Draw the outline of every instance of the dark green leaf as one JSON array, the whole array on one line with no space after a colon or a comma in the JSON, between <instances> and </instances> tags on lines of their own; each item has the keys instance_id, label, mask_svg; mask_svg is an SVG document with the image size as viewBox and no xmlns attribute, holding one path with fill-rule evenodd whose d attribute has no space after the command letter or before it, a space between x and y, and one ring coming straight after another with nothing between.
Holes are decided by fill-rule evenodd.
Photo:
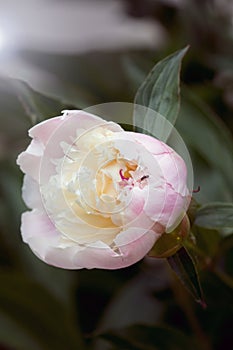
<instances>
[{"instance_id":1,"label":"dark green leaf","mask_svg":"<svg viewBox=\"0 0 233 350\"><path fill-rule=\"evenodd\" d=\"M118 349L133 350L166 350L195 349L195 346L191 339L179 331L174 329L162 326L155 326L136 325L125 328L107 332L99 336L107 340L112 344Z\"/></svg>"},{"instance_id":2,"label":"dark green leaf","mask_svg":"<svg viewBox=\"0 0 233 350\"><path fill-rule=\"evenodd\" d=\"M181 93L182 95L181 109L176 126L190 150L194 150L201 158L201 160L205 159L206 166L206 170L203 174L203 182L197 184L201 185L201 189L200 196L210 182L210 192L214 193L221 184L221 191L223 185L221 179L218 181L212 176L218 172L218 177L222 176L228 191L228 196L231 196L233 189L232 175L233 173L233 145L232 138L229 131L221 120L212 112L210 108L203 103L199 98L186 88L182 87ZM196 176L198 179L199 173L198 168L196 169ZM198 157L196 164L201 161Z\"/></svg>"},{"instance_id":3,"label":"dark green leaf","mask_svg":"<svg viewBox=\"0 0 233 350\"><path fill-rule=\"evenodd\" d=\"M23 110L33 125L44 119L60 114L61 110L65 108L65 105L59 101L55 99L41 94L33 90L27 83L20 80L12 79L8 82L12 85L12 90L15 94L20 103Z\"/></svg>"},{"instance_id":4,"label":"dark green leaf","mask_svg":"<svg viewBox=\"0 0 233 350\"><path fill-rule=\"evenodd\" d=\"M207 229L220 230L223 234L228 235L233 233L233 203L227 203L215 202L213 203L209 203L203 206L197 211L196 216L194 223L196 225Z\"/></svg>"},{"instance_id":5,"label":"dark green leaf","mask_svg":"<svg viewBox=\"0 0 233 350\"><path fill-rule=\"evenodd\" d=\"M40 94L33 90L25 83L19 80L3 78L1 76L0 81L0 103L1 107L0 120L1 125L0 138L1 139L0 146L0 159L3 158L9 159L10 156L15 157L20 150L25 149L28 143L27 137L28 131L35 123L47 118L59 115L61 111L67 107L59 101Z\"/></svg>"},{"instance_id":6,"label":"dark green leaf","mask_svg":"<svg viewBox=\"0 0 233 350\"><path fill-rule=\"evenodd\" d=\"M135 104L147 107L159 113L169 121L173 126L176 121L179 109L179 94L180 90L179 86L180 78L180 72L181 62L183 57L187 51L187 47L179 51L178 51L157 63L140 87L137 92L134 100ZM149 130L153 135L153 131L158 129L158 121L159 123L160 135L156 134L162 140L166 141L171 131L166 125L161 125L161 121L159 121L154 116L150 117L149 112L142 118L140 109L138 110L136 105L134 116L134 120L136 127L145 130Z\"/></svg>"},{"instance_id":7,"label":"dark green leaf","mask_svg":"<svg viewBox=\"0 0 233 350\"><path fill-rule=\"evenodd\" d=\"M193 260L187 251L183 246L177 253L172 256L167 258L167 260L170 266L176 274L177 276L186 288L192 295L198 303L200 303L205 308L205 304L199 280L197 271Z\"/></svg>"}]
</instances>

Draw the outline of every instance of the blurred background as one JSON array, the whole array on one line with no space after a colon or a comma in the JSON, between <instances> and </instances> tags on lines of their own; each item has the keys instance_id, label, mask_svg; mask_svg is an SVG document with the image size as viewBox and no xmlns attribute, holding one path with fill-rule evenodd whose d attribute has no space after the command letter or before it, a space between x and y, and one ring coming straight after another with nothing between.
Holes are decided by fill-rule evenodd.
<instances>
[{"instance_id":1,"label":"blurred background","mask_svg":"<svg viewBox=\"0 0 233 350\"><path fill-rule=\"evenodd\" d=\"M233 345L233 293L233 244L232 235L225 236L214 230L208 230L207 240L199 231L198 267L205 297L208 307L204 310L196 304L170 271L166 261L147 258L131 267L117 271L94 270L66 271L48 266L38 260L20 239L20 214L26 210L21 198L22 175L15 163L16 157L29 143L27 132L34 124L52 116L59 115L61 110L69 108L84 108L95 104L114 101L132 102L138 88L150 70L157 61L186 45L191 46L183 62L182 71L181 108L176 127L186 143L192 157L196 188L200 185L201 191L194 195L197 202L204 203L214 201L231 202L233 197L231 163L232 159L233 105L233 0L9 0L0 2L0 278L0 349L41 350L45 349L110 350L171 350L175 349L230 350Z\"/></svg>"}]
</instances>

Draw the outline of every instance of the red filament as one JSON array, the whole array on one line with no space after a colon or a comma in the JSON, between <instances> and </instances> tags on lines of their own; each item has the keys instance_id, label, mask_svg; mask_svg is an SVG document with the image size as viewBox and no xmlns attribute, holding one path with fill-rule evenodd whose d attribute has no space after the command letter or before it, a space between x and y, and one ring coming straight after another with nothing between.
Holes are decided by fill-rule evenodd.
<instances>
[{"instance_id":1,"label":"red filament","mask_svg":"<svg viewBox=\"0 0 233 350\"><path fill-rule=\"evenodd\" d=\"M128 178L123 175L123 169L120 169L119 173L122 180L128 180Z\"/></svg>"},{"instance_id":2,"label":"red filament","mask_svg":"<svg viewBox=\"0 0 233 350\"><path fill-rule=\"evenodd\" d=\"M200 191L200 187L199 185L197 189L192 191L194 193L198 193Z\"/></svg>"}]
</instances>

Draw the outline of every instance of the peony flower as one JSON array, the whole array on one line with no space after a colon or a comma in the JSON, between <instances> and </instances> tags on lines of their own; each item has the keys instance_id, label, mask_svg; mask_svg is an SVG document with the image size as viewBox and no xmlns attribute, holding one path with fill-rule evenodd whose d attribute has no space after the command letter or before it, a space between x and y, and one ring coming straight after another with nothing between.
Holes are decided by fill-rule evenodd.
<instances>
[{"instance_id":1,"label":"peony flower","mask_svg":"<svg viewBox=\"0 0 233 350\"><path fill-rule=\"evenodd\" d=\"M162 142L150 136L138 133L124 131L118 124L106 121L94 115L81 111L65 111L62 116L49 119L33 127L28 134L33 139L27 149L18 156L17 163L25 174L22 192L25 203L31 210L23 213L21 231L23 240L41 260L58 267L70 269L91 268L118 269L134 264L145 256L164 232L170 232L179 224L186 212L190 197L186 184L186 166L181 157L172 149Z\"/></svg>"}]
</instances>

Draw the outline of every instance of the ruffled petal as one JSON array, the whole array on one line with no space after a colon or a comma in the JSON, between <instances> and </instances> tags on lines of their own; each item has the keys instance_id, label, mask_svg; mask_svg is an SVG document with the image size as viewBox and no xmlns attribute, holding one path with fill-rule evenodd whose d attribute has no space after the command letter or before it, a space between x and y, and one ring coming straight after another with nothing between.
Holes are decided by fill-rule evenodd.
<instances>
[{"instance_id":1,"label":"ruffled petal","mask_svg":"<svg viewBox=\"0 0 233 350\"><path fill-rule=\"evenodd\" d=\"M169 184L165 184L165 188L161 189L157 188L151 189L151 193L146 204L144 208L145 213L153 220L156 222L158 222L166 228L166 232L178 225L185 213L187 209L189 203L189 199L187 196L183 196L175 192L173 188Z\"/></svg>"},{"instance_id":2,"label":"ruffled petal","mask_svg":"<svg viewBox=\"0 0 233 350\"><path fill-rule=\"evenodd\" d=\"M28 243L29 239L36 237L46 237L47 240L48 238L48 246L49 244L49 239L52 237L59 238L60 236L59 232L58 232L53 224L45 212L34 209L34 210L23 213L22 215L21 232L24 243Z\"/></svg>"},{"instance_id":3,"label":"ruffled petal","mask_svg":"<svg viewBox=\"0 0 233 350\"><path fill-rule=\"evenodd\" d=\"M149 152L153 154L155 159L158 163L160 167L164 177L169 184L174 188L174 190L183 195L187 194L186 180L187 178L187 169L184 161L174 150L164 143L150 136L138 133L130 133L129 134L134 137L135 141L143 145Z\"/></svg>"},{"instance_id":4,"label":"ruffled petal","mask_svg":"<svg viewBox=\"0 0 233 350\"><path fill-rule=\"evenodd\" d=\"M56 117L45 120L42 122L32 127L29 131L29 135L31 138L39 140L40 140L45 146L52 134L56 129L58 127L64 122L64 116L60 116Z\"/></svg>"},{"instance_id":5,"label":"ruffled petal","mask_svg":"<svg viewBox=\"0 0 233 350\"><path fill-rule=\"evenodd\" d=\"M25 203L28 207L32 209L36 208L41 209L43 208L43 205L41 195L39 188L39 184L30 176L29 175L25 175L24 178L22 190L22 196Z\"/></svg>"},{"instance_id":6,"label":"ruffled petal","mask_svg":"<svg viewBox=\"0 0 233 350\"><path fill-rule=\"evenodd\" d=\"M188 193L186 182L187 178L187 169L185 163L181 157L176 153L174 152L168 153L170 154L157 155L156 158L161 169L163 174L163 176L168 184L173 187L174 191L184 196Z\"/></svg>"},{"instance_id":7,"label":"ruffled petal","mask_svg":"<svg viewBox=\"0 0 233 350\"><path fill-rule=\"evenodd\" d=\"M22 218L21 232L23 239L23 241L29 245L31 249L38 258L47 263L58 267L70 269L79 268L78 266L74 266L72 258L78 251L83 249L77 245L74 245L70 247L63 248L59 248L60 242L60 233L56 229L50 220L46 213L33 210L34 211L23 213ZM54 260L49 258L51 252L55 253L54 254Z\"/></svg>"},{"instance_id":8,"label":"ruffled petal","mask_svg":"<svg viewBox=\"0 0 233 350\"><path fill-rule=\"evenodd\" d=\"M155 138L148 135L143 134L139 133L130 132L126 132L126 134L129 134L136 142L141 144L142 145L151 153L155 155L164 154L173 152L173 151L169 146Z\"/></svg>"},{"instance_id":9,"label":"ruffled petal","mask_svg":"<svg viewBox=\"0 0 233 350\"><path fill-rule=\"evenodd\" d=\"M147 254L154 244L157 239L158 239L159 235L152 231L148 231L143 234L140 232L140 228L131 228L117 236L115 243L121 247L113 249L106 245L101 242L94 247L88 247L82 251L74 258L76 266L81 266L90 269L94 268L109 269L109 270L123 268L131 265L137 262L143 258ZM127 241L125 241L124 237L127 237ZM129 241L130 239L130 243L124 243Z\"/></svg>"},{"instance_id":10,"label":"ruffled petal","mask_svg":"<svg viewBox=\"0 0 233 350\"><path fill-rule=\"evenodd\" d=\"M48 119L36 125L29 130L29 137L40 140L45 146L47 144L51 136L56 138L56 134L60 136L62 133L63 139L58 142L59 143L62 141L71 141L71 136L75 137L77 134L77 130L81 129L81 133L100 125L110 124L110 131L112 128L116 131L121 131L123 130L120 126L115 123L109 123L105 120L99 117L81 110L66 110L68 111L63 111L64 115ZM60 128L62 128L61 133L59 131Z\"/></svg>"},{"instance_id":11,"label":"ruffled petal","mask_svg":"<svg viewBox=\"0 0 233 350\"><path fill-rule=\"evenodd\" d=\"M44 148L42 143L38 140L32 140L27 149L19 155L16 162L20 167L20 168L24 173L29 175L35 180L39 183L39 175L41 160L41 158L43 154Z\"/></svg>"},{"instance_id":12,"label":"ruffled petal","mask_svg":"<svg viewBox=\"0 0 233 350\"><path fill-rule=\"evenodd\" d=\"M46 214L38 211L25 212L22 217L22 225L21 229L24 242L28 243L33 252L42 260L51 265L68 269L92 268L115 269L126 267L135 263L143 258L152 247L161 234L154 231L140 232L144 229L138 228L130 228L117 236L115 243L120 248L115 250L102 242L97 242L91 246L81 246L71 241L69 245L62 247L60 240L60 234L56 229Z\"/></svg>"}]
</instances>

